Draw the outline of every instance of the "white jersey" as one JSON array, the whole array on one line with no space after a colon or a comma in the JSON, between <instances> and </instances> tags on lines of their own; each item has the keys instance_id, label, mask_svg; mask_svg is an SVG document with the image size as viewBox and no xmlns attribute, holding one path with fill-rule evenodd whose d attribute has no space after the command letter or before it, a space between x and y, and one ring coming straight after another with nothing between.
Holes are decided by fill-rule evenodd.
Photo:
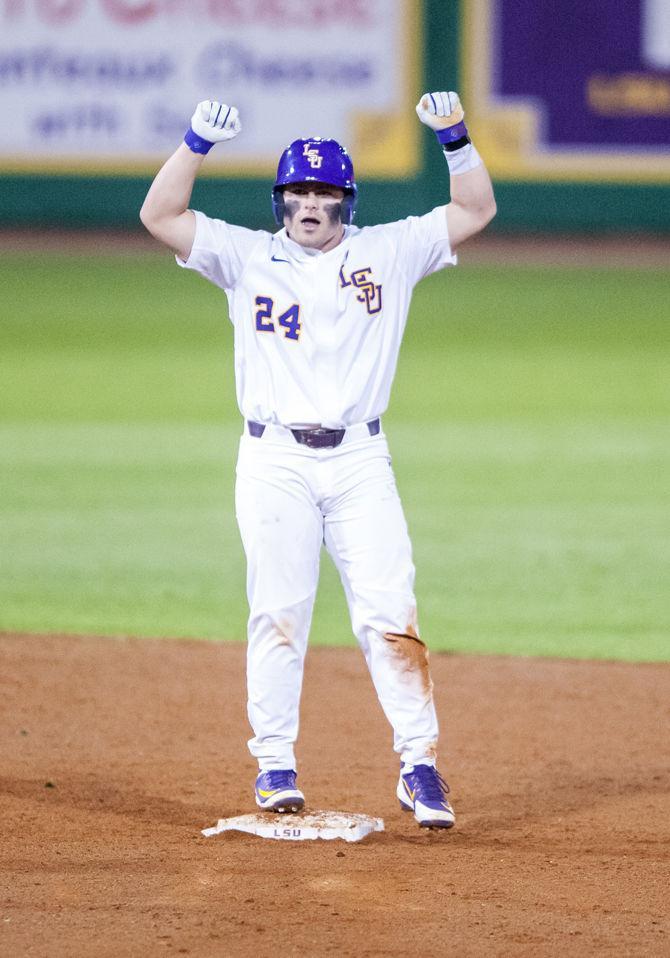
<instances>
[{"instance_id":1,"label":"white jersey","mask_svg":"<svg viewBox=\"0 0 670 958\"><path fill-rule=\"evenodd\" d=\"M230 319L234 327L236 389L239 408L245 419L287 426L318 426L340 428L376 419L386 411L413 288L421 278L457 261L450 246L444 205L425 215L374 227L346 227L343 242L328 252L307 249L290 240L284 228L275 234L238 227L197 212L194 245L187 261L178 264L198 272L227 293Z\"/></svg>"}]
</instances>

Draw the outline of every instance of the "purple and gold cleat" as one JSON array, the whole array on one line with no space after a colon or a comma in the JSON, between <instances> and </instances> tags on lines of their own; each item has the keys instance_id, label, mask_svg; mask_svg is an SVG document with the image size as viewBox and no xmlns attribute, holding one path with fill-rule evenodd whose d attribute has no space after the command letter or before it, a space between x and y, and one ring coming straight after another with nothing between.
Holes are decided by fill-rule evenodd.
<instances>
[{"instance_id":1,"label":"purple and gold cleat","mask_svg":"<svg viewBox=\"0 0 670 958\"><path fill-rule=\"evenodd\" d=\"M403 810L412 811L416 820L422 828L451 828L455 823L455 814L448 800L449 786L434 766L424 765L416 765L401 769L397 790L397 796Z\"/></svg>"},{"instance_id":2,"label":"purple and gold cleat","mask_svg":"<svg viewBox=\"0 0 670 958\"><path fill-rule=\"evenodd\" d=\"M255 795L256 803L261 809L281 813L294 813L302 809L305 803L304 795L296 786L296 771L283 770L270 770L260 772L256 780L255 789Z\"/></svg>"}]
</instances>

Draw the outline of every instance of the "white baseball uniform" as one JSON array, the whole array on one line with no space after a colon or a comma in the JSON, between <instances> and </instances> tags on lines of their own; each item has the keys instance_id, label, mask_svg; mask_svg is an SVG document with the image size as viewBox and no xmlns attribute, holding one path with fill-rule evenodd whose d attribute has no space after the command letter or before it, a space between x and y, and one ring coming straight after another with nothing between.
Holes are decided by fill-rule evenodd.
<instances>
[{"instance_id":1,"label":"white baseball uniform","mask_svg":"<svg viewBox=\"0 0 670 958\"><path fill-rule=\"evenodd\" d=\"M378 420L386 410L413 288L422 277L456 261L449 242L444 206L424 215L374 227L346 227L342 242L326 253L295 244L285 232L253 231L196 213L196 237L185 267L195 270L226 291L234 331L237 402L246 422L237 464L236 511L248 565L248 715L255 736L248 743L262 770L296 768L294 745L297 738L303 665L317 585L321 545L325 544L340 573L350 610L353 630L363 651L382 707L394 731L394 747L406 764L434 764L438 731L425 646L418 637L411 547L385 437ZM345 430L337 447L315 448L297 442L292 430L318 427Z\"/></svg>"}]
</instances>

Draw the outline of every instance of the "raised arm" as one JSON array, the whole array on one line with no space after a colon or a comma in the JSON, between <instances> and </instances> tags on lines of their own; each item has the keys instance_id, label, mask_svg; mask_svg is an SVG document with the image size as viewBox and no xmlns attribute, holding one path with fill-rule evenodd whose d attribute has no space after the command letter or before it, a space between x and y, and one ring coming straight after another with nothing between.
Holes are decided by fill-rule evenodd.
<instances>
[{"instance_id":1,"label":"raised arm","mask_svg":"<svg viewBox=\"0 0 670 958\"><path fill-rule=\"evenodd\" d=\"M188 208L194 183L205 156L215 143L233 138L242 128L236 108L214 101L203 101L198 104L191 120L191 125L182 143L158 172L148 192L140 212L140 220L152 235L171 249L184 261L189 258L195 235L195 215Z\"/></svg>"},{"instance_id":2,"label":"raised arm","mask_svg":"<svg viewBox=\"0 0 670 958\"><path fill-rule=\"evenodd\" d=\"M420 120L434 131L443 149L449 167L451 202L445 207L451 246L453 251L469 238L483 230L495 215L496 205L491 182L488 172L470 139L464 121L464 114L458 95L453 92L439 92L423 95L416 109Z\"/></svg>"}]
</instances>

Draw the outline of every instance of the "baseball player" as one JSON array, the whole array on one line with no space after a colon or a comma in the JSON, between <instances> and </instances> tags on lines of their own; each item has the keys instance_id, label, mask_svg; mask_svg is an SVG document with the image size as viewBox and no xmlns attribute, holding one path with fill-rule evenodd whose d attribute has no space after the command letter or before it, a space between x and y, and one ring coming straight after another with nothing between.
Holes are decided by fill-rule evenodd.
<instances>
[{"instance_id":1,"label":"baseball player","mask_svg":"<svg viewBox=\"0 0 670 958\"><path fill-rule=\"evenodd\" d=\"M175 252L178 265L196 271L225 291L234 334L237 401L245 423L237 462L236 513L247 561L248 625L248 717L254 734L248 746L259 765L254 794L260 809L297 812L306 800L297 785L295 755L304 659L318 579L320 550L324 543L341 574L354 632L364 654L381 705L394 731L394 747L401 760L397 797L422 826L448 828L455 824L446 782L435 767L438 732L427 651L418 631L411 546L382 425L414 285L423 277L456 262L456 247L483 229L496 212L490 178L469 136L457 94L438 92L422 96L416 110L420 120L435 131L450 171L451 201L424 215L372 227L353 226L358 189L348 152L334 140L315 136L293 141L281 156L271 201L279 232L253 231L188 209L193 185L207 151L242 131L237 108L213 100L198 103L183 142L156 175L142 208L141 220L152 234Z\"/></svg>"}]
</instances>

